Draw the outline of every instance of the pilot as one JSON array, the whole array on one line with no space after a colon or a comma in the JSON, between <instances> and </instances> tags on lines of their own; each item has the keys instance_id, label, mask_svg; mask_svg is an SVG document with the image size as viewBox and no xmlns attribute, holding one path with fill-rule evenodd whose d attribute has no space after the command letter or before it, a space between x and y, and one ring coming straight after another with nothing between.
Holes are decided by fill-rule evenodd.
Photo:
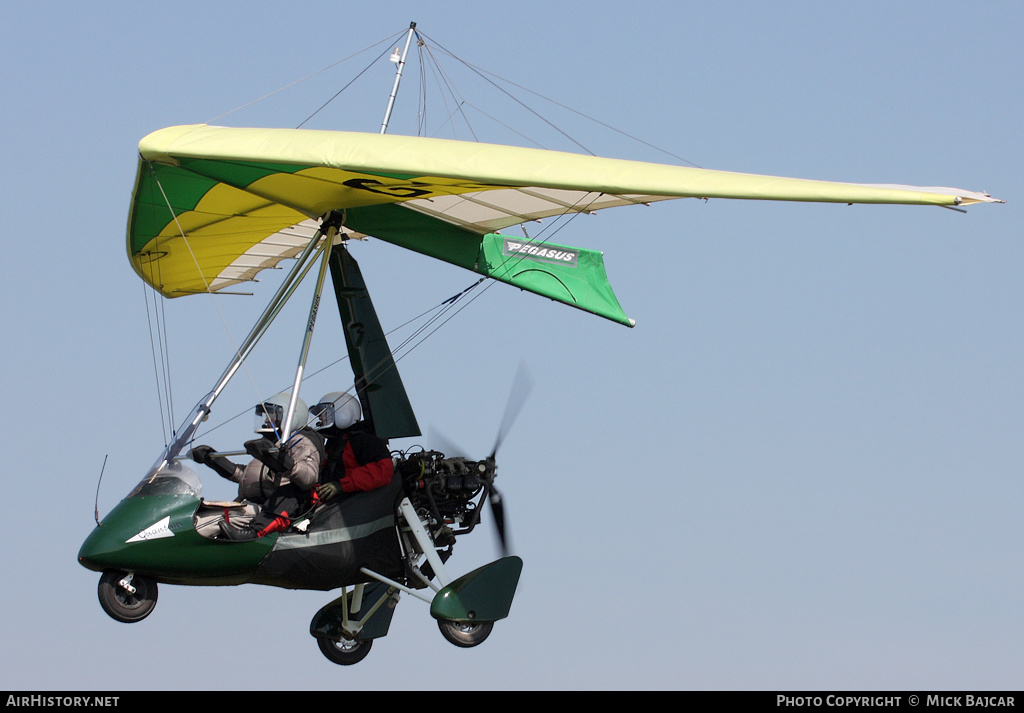
<instances>
[{"instance_id":1,"label":"pilot","mask_svg":"<svg viewBox=\"0 0 1024 713\"><path fill-rule=\"evenodd\" d=\"M325 503L343 494L374 490L390 483L394 472L394 466L387 443L375 434L367 422L361 420L361 409L359 401L353 396L345 392L332 392L325 395L310 410L312 427L325 438L326 461L317 490L318 498Z\"/></svg>"},{"instance_id":2,"label":"pilot","mask_svg":"<svg viewBox=\"0 0 1024 713\"><path fill-rule=\"evenodd\" d=\"M285 446L279 446L282 424L289 406L290 396L282 392L255 407L255 432L262 436L245 443L245 449L254 459L242 467L221 456L214 456L212 447L199 445L190 452L193 460L208 466L220 475L239 484L238 497L262 505L261 510L248 524L238 524L226 520L220 524L222 537L234 541L248 541L287 528L295 516L309 509L312 503L312 489L317 483L324 457L323 437L308 426L309 411L301 399L297 399L290 425L290 436Z\"/></svg>"}]
</instances>

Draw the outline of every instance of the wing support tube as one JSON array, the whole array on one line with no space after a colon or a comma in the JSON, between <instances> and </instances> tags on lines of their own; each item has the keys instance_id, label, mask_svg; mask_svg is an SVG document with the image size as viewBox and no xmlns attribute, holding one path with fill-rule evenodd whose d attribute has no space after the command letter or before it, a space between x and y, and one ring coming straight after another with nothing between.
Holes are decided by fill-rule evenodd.
<instances>
[{"instance_id":1,"label":"wing support tube","mask_svg":"<svg viewBox=\"0 0 1024 713\"><path fill-rule=\"evenodd\" d=\"M291 434L291 422L296 406L305 365L307 359L321 296L328 270L330 258L334 240L338 233L342 220L339 212L335 211L324 221L317 234L323 234L326 229L326 239L321 247L322 259L303 340L290 399L287 415L282 425L281 443L287 442Z\"/></svg>"},{"instance_id":2,"label":"wing support tube","mask_svg":"<svg viewBox=\"0 0 1024 713\"><path fill-rule=\"evenodd\" d=\"M210 412L213 404L276 317L296 288L300 275L314 253L324 234L322 226L313 236L256 322L212 390L195 407L188 418L176 432L174 439L166 448L160 458L151 470L154 474L165 466L181 452ZM329 216L325 216L326 223Z\"/></svg>"}]
</instances>

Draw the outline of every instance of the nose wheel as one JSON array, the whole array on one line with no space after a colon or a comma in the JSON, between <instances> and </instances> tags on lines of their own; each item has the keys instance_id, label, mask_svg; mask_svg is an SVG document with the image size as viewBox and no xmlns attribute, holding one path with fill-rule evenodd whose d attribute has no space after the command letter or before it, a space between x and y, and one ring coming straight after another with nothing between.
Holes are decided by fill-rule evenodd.
<instances>
[{"instance_id":1,"label":"nose wheel","mask_svg":"<svg viewBox=\"0 0 1024 713\"><path fill-rule=\"evenodd\" d=\"M493 622L473 623L438 619L438 626L445 639L454 645L463 648L469 648L479 645L489 636L493 628Z\"/></svg>"},{"instance_id":2,"label":"nose wheel","mask_svg":"<svg viewBox=\"0 0 1024 713\"><path fill-rule=\"evenodd\" d=\"M98 587L98 596L102 608L111 618L124 623L134 623L142 620L152 612L157 602L157 582L151 578L132 573L116 571L107 571L101 576Z\"/></svg>"}]
</instances>

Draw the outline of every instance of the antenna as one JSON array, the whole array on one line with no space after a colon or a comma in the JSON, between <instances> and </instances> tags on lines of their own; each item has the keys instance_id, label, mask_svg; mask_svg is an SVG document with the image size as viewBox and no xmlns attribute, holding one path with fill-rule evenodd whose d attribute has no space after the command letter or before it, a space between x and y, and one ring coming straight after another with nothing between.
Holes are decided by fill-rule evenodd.
<instances>
[{"instance_id":1,"label":"antenna","mask_svg":"<svg viewBox=\"0 0 1024 713\"><path fill-rule=\"evenodd\" d=\"M408 51L412 37L415 32L416 22L411 22L409 28L404 48L400 56L397 47L390 57L391 61L397 63L396 75L394 83L381 127L380 133L385 135L397 94Z\"/></svg>"},{"instance_id":2,"label":"antenna","mask_svg":"<svg viewBox=\"0 0 1024 713\"><path fill-rule=\"evenodd\" d=\"M98 501L100 486L107 461L108 456L109 454L105 455L97 487L95 503L94 517L98 527L101 525L98 513Z\"/></svg>"}]
</instances>

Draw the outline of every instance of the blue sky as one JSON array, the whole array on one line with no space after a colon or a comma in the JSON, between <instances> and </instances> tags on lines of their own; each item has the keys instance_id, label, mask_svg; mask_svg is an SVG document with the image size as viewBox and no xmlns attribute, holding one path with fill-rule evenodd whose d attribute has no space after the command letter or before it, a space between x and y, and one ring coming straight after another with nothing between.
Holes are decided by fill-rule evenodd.
<instances>
[{"instance_id":1,"label":"blue sky","mask_svg":"<svg viewBox=\"0 0 1024 713\"><path fill-rule=\"evenodd\" d=\"M260 689L295 685L332 689L1020 689L1024 544L1020 524L1022 441L1021 114L1023 8L1011 2L544 3L525 0L514 8L477 3L176 3L160 8L128 2L3 4L1 119L3 390L10 400L8 544L3 550L1 686L23 690ZM573 138L597 154L678 163L649 144L706 168L842 181L952 186L989 192L1009 202L956 212L922 207L680 201L578 218L557 239L601 251L632 330L497 284L399 364L419 420L483 456L492 446L516 367L525 359L535 387L501 454L501 477L516 549L526 565L511 614L478 649L460 650L443 641L423 602L404 598L388 635L356 668L339 668L322 657L308 633L309 618L331 595L252 586L213 588L162 587L154 615L131 627L109 620L96 602L96 575L78 566L74 555L91 528L99 467L109 457L98 500L102 516L138 481L163 446L143 291L124 254L124 229L140 137L165 126L216 120L229 125L297 126L363 68L370 55L360 55L268 99L230 112L407 28L409 22L456 56L643 140L643 144L537 100ZM177 419L219 376L231 349L218 309L238 339L260 307L258 299L194 299L167 304ZM372 241L354 247L386 328L398 325L474 282L472 275ZM300 297L214 411L223 418L250 408L255 394L291 383L306 306ZM312 119L312 127L377 132L394 68L384 61ZM410 62L390 131L415 134L419 64ZM495 100L494 116L538 130L537 122L467 78L454 80L473 106ZM484 533L458 545L452 566L465 572L495 556L494 542ZM326 365L340 353L342 340L322 311L310 364ZM252 422L247 414L210 437L218 448L238 447ZM351 376L335 369L308 386L310 398L346 385ZM482 114L473 120L481 141L518 141ZM210 473L203 494L216 500L232 493ZM550 131L542 140L548 148L578 150ZM238 653L265 647L279 653L263 660ZM444 116L443 105L431 99L430 119Z\"/></svg>"}]
</instances>

